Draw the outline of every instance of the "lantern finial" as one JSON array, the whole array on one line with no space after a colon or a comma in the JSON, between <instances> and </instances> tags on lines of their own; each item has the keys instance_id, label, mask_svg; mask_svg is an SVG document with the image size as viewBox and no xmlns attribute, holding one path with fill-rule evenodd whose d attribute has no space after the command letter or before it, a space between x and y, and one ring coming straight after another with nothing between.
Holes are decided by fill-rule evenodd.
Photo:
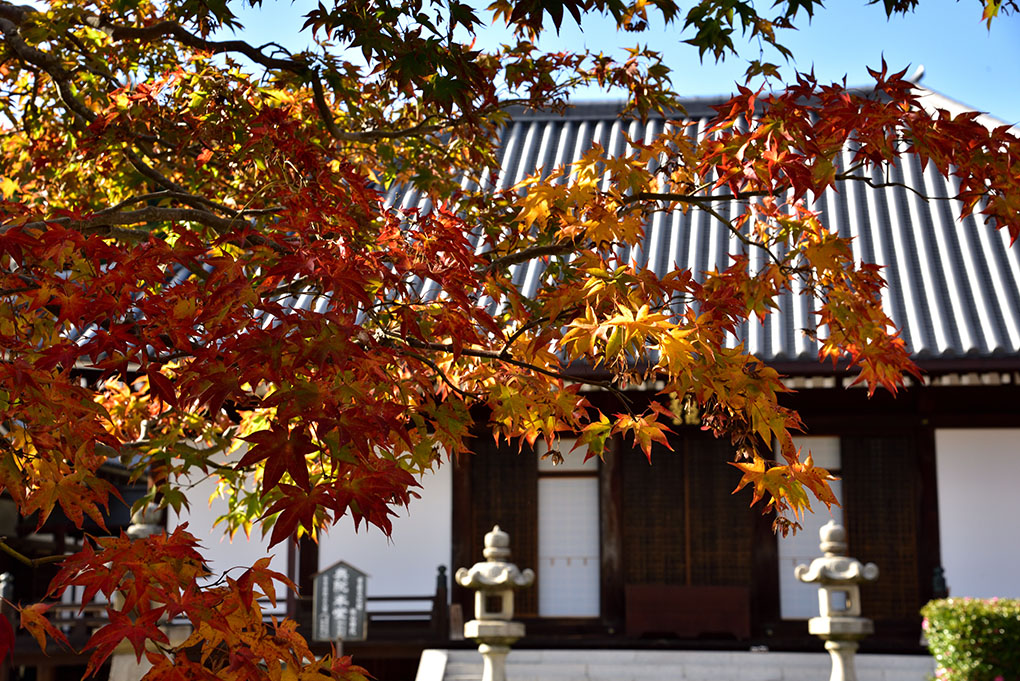
<instances>
[{"instance_id":1,"label":"lantern finial","mask_svg":"<svg viewBox=\"0 0 1020 681\"><path fill-rule=\"evenodd\" d=\"M490 532L486 533L484 537L484 543L483 556L487 559L493 561L505 561L510 557L509 542L509 535L496 524Z\"/></svg>"}]
</instances>

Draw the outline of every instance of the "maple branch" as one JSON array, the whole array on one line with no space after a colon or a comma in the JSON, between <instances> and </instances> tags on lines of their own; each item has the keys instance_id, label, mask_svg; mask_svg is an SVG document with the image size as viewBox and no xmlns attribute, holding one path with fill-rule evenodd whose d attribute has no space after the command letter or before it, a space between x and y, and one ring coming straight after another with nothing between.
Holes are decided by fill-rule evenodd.
<instances>
[{"instance_id":1,"label":"maple branch","mask_svg":"<svg viewBox=\"0 0 1020 681\"><path fill-rule=\"evenodd\" d=\"M338 140L342 139L343 133L337 127L333 118L332 113L326 101L322 83L317 72L312 75L311 82L314 102L317 110L322 121L330 135Z\"/></svg>"},{"instance_id":2,"label":"maple branch","mask_svg":"<svg viewBox=\"0 0 1020 681\"><path fill-rule=\"evenodd\" d=\"M171 180L151 166L134 151L129 149L124 152L129 161L135 169L144 176L168 190L182 193L186 193L186 189L181 185Z\"/></svg>"},{"instance_id":3,"label":"maple branch","mask_svg":"<svg viewBox=\"0 0 1020 681\"><path fill-rule=\"evenodd\" d=\"M698 203L698 207L705 211L722 223L729 231L733 235L746 246L760 248L784 271L787 266L783 264L780 258L774 254L768 246L761 242L755 240L744 234L732 224L732 222L723 216L716 210L710 206Z\"/></svg>"},{"instance_id":4,"label":"maple branch","mask_svg":"<svg viewBox=\"0 0 1020 681\"><path fill-rule=\"evenodd\" d=\"M173 199L197 208L201 206L226 212L233 218L244 216L255 215L275 214L284 210L283 206L274 206L258 209L242 209L234 210L198 195L166 190L129 197L114 205L96 212L96 216L114 213L127 206L151 200L167 199Z\"/></svg>"},{"instance_id":5,"label":"maple branch","mask_svg":"<svg viewBox=\"0 0 1020 681\"><path fill-rule=\"evenodd\" d=\"M48 564L62 561L74 554L61 554L46 556L38 558L29 558L6 543L7 538L4 536L0 538L0 550L27 566L34 568Z\"/></svg>"},{"instance_id":6,"label":"maple branch","mask_svg":"<svg viewBox=\"0 0 1020 681\"><path fill-rule=\"evenodd\" d=\"M218 205L201 197L184 192L163 191L130 198L114 206L98 212L89 218L81 219L62 217L28 223L21 226L26 229L44 229L47 224L56 224L85 233L98 233L129 241L142 241L150 236L150 230L134 229L120 229L116 227L162 221L189 221L207 226L222 234L228 233L235 225L238 219L244 216L279 212L283 207L272 207L264 209L252 209L232 210ZM197 205L206 205L228 211L232 217L225 218L202 209L159 206L147 206L133 211L117 212L120 207L155 197L170 197ZM247 235L246 240L257 245L266 246L278 252L284 252L284 248L272 241L258 235ZM0 226L0 235L5 234L16 225Z\"/></svg>"},{"instance_id":7,"label":"maple branch","mask_svg":"<svg viewBox=\"0 0 1020 681\"><path fill-rule=\"evenodd\" d=\"M779 185L769 190L756 190L726 194L704 195L676 193L642 192L627 196L622 199L622 203L626 205L640 201L667 201L702 206L705 202L728 201L738 201L756 197L769 196L775 196L788 190L788 186ZM873 188L883 188L896 187L909 190L924 200L948 200L954 197L942 196L929 196L913 187L901 182L891 181L877 182L866 176L851 174L852 171L861 168L860 164L843 173L839 173L834 176L834 181L860 181Z\"/></svg>"},{"instance_id":8,"label":"maple branch","mask_svg":"<svg viewBox=\"0 0 1020 681\"><path fill-rule=\"evenodd\" d=\"M720 222L747 247L757 247L763 250L774 263L785 270L786 266L782 262L765 244L754 240L744 234L709 204L718 201L739 201L761 196L773 196L787 190L783 186L778 186L770 190L755 190L728 194L706 195L651 192L640 192L623 198L622 202L624 206L641 201L665 201L688 204L703 210Z\"/></svg>"},{"instance_id":9,"label":"maple branch","mask_svg":"<svg viewBox=\"0 0 1020 681\"><path fill-rule=\"evenodd\" d=\"M187 221L199 223L212 228L221 233L229 231L234 225L235 220L223 218L207 211L185 208L149 206L132 211L110 213L103 215L98 214L86 219L76 219L64 217L24 224L25 228L43 228L48 224L57 224L84 232L102 232L127 239L145 239L150 233L146 230L117 230L112 227L147 223L155 221ZM0 234L6 233L12 226L0 227Z\"/></svg>"},{"instance_id":10,"label":"maple branch","mask_svg":"<svg viewBox=\"0 0 1020 681\"><path fill-rule=\"evenodd\" d=\"M74 96L70 75L64 68L59 60L51 55L27 44L20 35L18 23L24 20L28 10L23 7L16 7L0 2L0 31L3 35L4 41L16 55L26 62L35 65L50 75L56 86L62 102L74 116L89 125L97 116ZM12 8L23 12L12 13ZM12 20L11 16L16 16L18 20Z\"/></svg>"},{"instance_id":11,"label":"maple branch","mask_svg":"<svg viewBox=\"0 0 1020 681\"><path fill-rule=\"evenodd\" d=\"M329 134L339 141L370 141L380 139L391 139L438 132L447 126L429 123L430 117L410 128L390 131L376 130L357 132L344 132L337 127L325 98L325 93L318 71L313 69L304 61L267 56L261 50L242 40L211 41L197 36L173 21L165 21L143 28L116 25L95 16L88 16L84 21L88 26L106 33L116 40L129 40L151 42L166 38L171 38L187 47L216 54L221 54L233 52L242 54L252 61L270 69L286 71L309 80L312 87L314 101Z\"/></svg>"},{"instance_id":12,"label":"maple branch","mask_svg":"<svg viewBox=\"0 0 1020 681\"><path fill-rule=\"evenodd\" d=\"M311 83L314 103L329 134L337 140L343 142L368 142L385 139L397 139L419 135L435 134L454 126L464 118L451 119L443 123L429 123L437 117L430 115L411 127L393 130L384 130L380 129L351 132L341 131L336 125L327 101L321 80L317 71L310 74L309 79ZM505 108L511 104L504 102L497 108ZM487 113L483 109L482 114Z\"/></svg>"},{"instance_id":13,"label":"maple branch","mask_svg":"<svg viewBox=\"0 0 1020 681\"><path fill-rule=\"evenodd\" d=\"M783 187L778 187L773 190L756 190L729 194L703 195L680 193L658 192L640 192L623 197L621 202L626 205L641 201L665 201L691 204L699 206L705 202L728 201L738 201L756 197L771 196L786 190Z\"/></svg>"},{"instance_id":14,"label":"maple branch","mask_svg":"<svg viewBox=\"0 0 1020 681\"><path fill-rule=\"evenodd\" d=\"M0 32L13 52L26 62L40 68L52 78L61 100L67 108L80 123L88 125L96 121L97 115L75 96L70 74L56 57L29 45L21 38L18 24L24 21L27 15L35 10L23 7L15 7L6 3L0 3ZM124 152L129 161L138 172L165 188L177 192L186 193L185 188L169 179L146 163L137 153L129 149ZM14 21L9 17L18 17Z\"/></svg>"},{"instance_id":15,"label":"maple branch","mask_svg":"<svg viewBox=\"0 0 1020 681\"><path fill-rule=\"evenodd\" d=\"M579 248L580 244L574 240L550 245L534 246L520 251L496 258L488 263L485 269L486 273L525 262L541 257L567 254ZM484 258L494 252L490 251L480 255Z\"/></svg>"},{"instance_id":16,"label":"maple branch","mask_svg":"<svg viewBox=\"0 0 1020 681\"><path fill-rule=\"evenodd\" d=\"M33 81L31 94L28 98L25 112L25 116L22 117L23 128L27 137L31 138L30 127L34 121L36 113L38 113L38 108L35 102L39 92L40 86L40 76L38 70L33 69L31 72L33 76Z\"/></svg>"},{"instance_id":17,"label":"maple branch","mask_svg":"<svg viewBox=\"0 0 1020 681\"><path fill-rule=\"evenodd\" d=\"M142 28L114 24L99 16L84 17L84 24L94 29L102 31L115 40L149 42L170 38L185 46L215 54L238 53L267 68L285 71L307 79L311 84L314 103L330 135L341 142L363 142L384 139L393 139L438 133L457 124L463 117L443 123L429 123L435 116L428 116L414 126L397 130L370 130L354 132L341 131L336 125L329 107L319 73L303 60L283 59L266 55L261 50L242 40L213 41L197 36L175 22L167 20ZM8 24L4 31L5 37L10 29L18 43L12 46L23 59L41 68L51 75L65 104L78 117L90 124L97 116L73 96L70 75L55 58L26 44L17 34L17 24L22 23L29 14L37 11L33 8L0 2L0 18ZM134 152L127 151L128 158L138 171L164 188L183 193L185 189L159 173ZM491 110L506 108L516 102L505 101ZM100 77L109 78L108 74L97 73Z\"/></svg>"},{"instance_id":18,"label":"maple branch","mask_svg":"<svg viewBox=\"0 0 1020 681\"><path fill-rule=\"evenodd\" d=\"M90 27L102 31L114 39L120 41L130 40L142 42L152 42L168 38L172 38L179 43L197 50L218 54L233 52L241 53L251 60L269 69L283 70L303 76L309 68L302 62L290 59L281 59L265 55L261 50L242 40L213 41L202 38L190 32L175 22L167 20L142 28L119 25L106 21L101 17L92 15L85 18L84 23Z\"/></svg>"},{"instance_id":19,"label":"maple branch","mask_svg":"<svg viewBox=\"0 0 1020 681\"><path fill-rule=\"evenodd\" d=\"M67 33L65 37L75 46L84 60L81 67L92 74L102 78L114 88L118 88L121 84L113 74L103 68L102 62L98 61L92 51L87 48L74 34ZM88 64L89 60L98 65Z\"/></svg>"},{"instance_id":20,"label":"maple branch","mask_svg":"<svg viewBox=\"0 0 1020 681\"><path fill-rule=\"evenodd\" d=\"M432 117L427 117L417 124L409 128L398 130L373 130L354 132L343 132L336 125L330 108L325 98L325 94L322 82L317 71L311 73L309 79L311 83L314 103L325 126L332 137L341 142L349 142L372 141L382 139L394 139L422 134L428 134L441 131L445 126L437 124L428 124Z\"/></svg>"},{"instance_id":21,"label":"maple branch","mask_svg":"<svg viewBox=\"0 0 1020 681\"><path fill-rule=\"evenodd\" d=\"M33 286L29 286L17 288L5 289L0 289L0 296L5 296L28 292L37 290L41 287L38 285Z\"/></svg>"},{"instance_id":22,"label":"maple branch","mask_svg":"<svg viewBox=\"0 0 1020 681\"><path fill-rule=\"evenodd\" d=\"M500 358L505 358L509 357L509 352L513 344L525 333L532 328L534 328L540 324L548 321L548 317L540 317L523 325L514 332L504 343L504 345L499 354Z\"/></svg>"}]
</instances>

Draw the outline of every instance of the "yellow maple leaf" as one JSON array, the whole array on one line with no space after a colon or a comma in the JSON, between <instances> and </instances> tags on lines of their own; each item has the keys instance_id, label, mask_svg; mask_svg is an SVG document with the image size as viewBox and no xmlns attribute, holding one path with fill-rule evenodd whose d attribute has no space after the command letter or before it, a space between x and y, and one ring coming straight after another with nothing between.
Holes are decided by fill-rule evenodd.
<instances>
[{"instance_id":1,"label":"yellow maple leaf","mask_svg":"<svg viewBox=\"0 0 1020 681\"><path fill-rule=\"evenodd\" d=\"M6 177L0 178L0 194L2 194L5 199L11 197L15 191L19 190L19 185L13 179Z\"/></svg>"}]
</instances>

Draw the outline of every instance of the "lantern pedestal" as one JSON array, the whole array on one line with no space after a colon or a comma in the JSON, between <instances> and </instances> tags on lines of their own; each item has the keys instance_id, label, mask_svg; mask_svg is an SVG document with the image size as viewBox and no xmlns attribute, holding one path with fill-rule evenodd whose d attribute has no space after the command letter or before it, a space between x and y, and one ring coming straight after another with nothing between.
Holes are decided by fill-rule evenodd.
<instances>
[{"instance_id":1,"label":"lantern pedestal","mask_svg":"<svg viewBox=\"0 0 1020 681\"><path fill-rule=\"evenodd\" d=\"M508 622L472 620L464 624L464 633L466 638L475 639L482 642L494 645L510 645L524 636L525 632L525 627L523 623L513 621Z\"/></svg>"},{"instance_id":2,"label":"lantern pedestal","mask_svg":"<svg viewBox=\"0 0 1020 681\"><path fill-rule=\"evenodd\" d=\"M504 622L471 620L464 625L465 637L478 641L478 649L483 659L483 668L482 681L506 681L506 658L511 649L511 645L522 637L525 632L525 626L519 622Z\"/></svg>"},{"instance_id":3,"label":"lantern pedestal","mask_svg":"<svg viewBox=\"0 0 1020 681\"><path fill-rule=\"evenodd\" d=\"M825 640L838 639L857 640L873 633L873 624L871 620L861 617L816 617L808 620L808 629L810 634L815 635Z\"/></svg>"},{"instance_id":4,"label":"lantern pedestal","mask_svg":"<svg viewBox=\"0 0 1020 681\"><path fill-rule=\"evenodd\" d=\"M858 640L874 632L872 620L860 617L815 617L808 621L808 632L825 640L825 648L829 652L832 662L830 681L856 681L855 656L859 646Z\"/></svg>"}]
</instances>

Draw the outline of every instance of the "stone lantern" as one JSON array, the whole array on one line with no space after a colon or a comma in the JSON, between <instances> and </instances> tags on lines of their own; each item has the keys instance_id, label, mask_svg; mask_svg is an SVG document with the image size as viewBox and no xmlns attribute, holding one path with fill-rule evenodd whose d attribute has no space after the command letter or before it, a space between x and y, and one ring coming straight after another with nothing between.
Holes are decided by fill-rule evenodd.
<instances>
[{"instance_id":1,"label":"stone lantern","mask_svg":"<svg viewBox=\"0 0 1020 681\"><path fill-rule=\"evenodd\" d=\"M534 572L528 568L522 572L515 564L509 562L509 535L496 525L485 536L483 554L487 561L478 563L469 568L460 568L455 575L456 582L464 587L475 590L475 619L464 623L465 638L477 639L484 663L482 681L506 681L505 660L512 644L524 635L526 629L522 623L511 621L514 609L514 589L530 586L534 581Z\"/></svg>"},{"instance_id":2,"label":"stone lantern","mask_svg":"<svg viewBox=\"0 0 1020 681\"><path fill-rule=\"evenodd\" d=\"M879 571L874 563L863 564L856 559L847 557L846 531L842 526L831 520L819 530L823 556L812 561L811 565L798 565L795 569L796 579L808 583L819 583L820 616L808 620L809 632L823 639L832 659L832 672L829 681L855 681L854 656L859 646L858 641L873 632L873 621L861 616L859 583L877 580Z\"/></svg>"},{"instance_id":3,"label":"stone lantern","mask_svg":"<svg viewBox=\"0 0 1020 681\"><path fill-rule=\"evenodd\" d=\"M148 659L144 656L139 660L126 639L116 647L111 655L109 680L114 681L135 681L142 678L152 666ZM154 505L150 505L132 513L131 522L125 532L131 539L140 540L164 532L163 511ZM176 645L187 639L190 633L190 626L178 624L176 625L161 619L159 628L166 633L172 645ZM119 591L115 591L111 599L117 609L124 605L124 595Z\"/></svg>"}]
</instances>

